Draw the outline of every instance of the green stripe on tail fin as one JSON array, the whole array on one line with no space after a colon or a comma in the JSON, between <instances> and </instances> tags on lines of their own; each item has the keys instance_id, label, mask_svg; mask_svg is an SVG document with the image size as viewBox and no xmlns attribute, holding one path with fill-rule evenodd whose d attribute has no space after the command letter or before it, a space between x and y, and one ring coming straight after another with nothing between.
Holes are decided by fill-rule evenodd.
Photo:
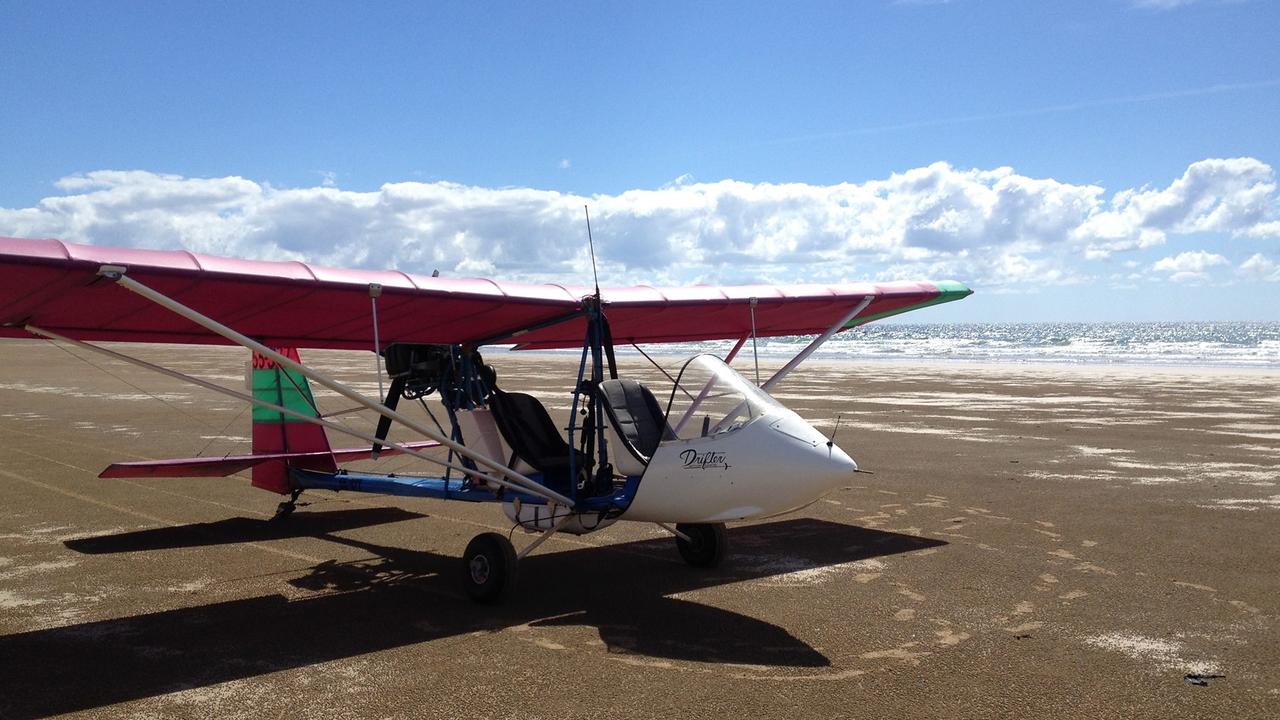
<instances>
[{"instance_id":1,"label":"green stripe on tail fin","mask_svg":"<svg viewBox=\"0 0 1280 720\"><path fill-rule=\"evenodd\" d=\"M288 467L292 465L325 472L336 472L337 468L323 428L290 415L254 404L252 419L252 453L257 454L298 453L323 453L312 457L287 461L277 460L256 465L252 472L252 485L283 494L291 491ZM282 367L270 359L255 352L251 359L251 388L254 398L312 417L319 417L316 404L306 379L302 374ZM281 348L276 351L295 362L301 362L297 349Z\"/></svg>"}]
</instances>

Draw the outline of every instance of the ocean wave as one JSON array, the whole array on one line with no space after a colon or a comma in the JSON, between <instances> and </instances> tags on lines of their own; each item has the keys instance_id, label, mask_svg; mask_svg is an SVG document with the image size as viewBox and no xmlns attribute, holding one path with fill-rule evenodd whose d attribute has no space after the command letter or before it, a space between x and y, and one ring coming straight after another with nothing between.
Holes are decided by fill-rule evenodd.
<instances>
[{"instance_id":1,"label":"ocean wave","mask_svg":"<svg viewBox=\"0 0 1280 720\"><path fill-rule=\"evenodd\" d=\"M988 362L1153 365L1280 368L1280 322L1121 322L1113 323L1045 323L873 324L838 334L815 353L814 358L872 360L931 360ZM646 353L685 356L706 352L724 355L732 345L732 340L645 346ZM760 357L780 360L792 357L811 341L809 337L762 338L757 343ZM752 346L748 345L741 352L749 355ZM630 348L619 348L621 354Z\"/></svg>"}]
</instances>

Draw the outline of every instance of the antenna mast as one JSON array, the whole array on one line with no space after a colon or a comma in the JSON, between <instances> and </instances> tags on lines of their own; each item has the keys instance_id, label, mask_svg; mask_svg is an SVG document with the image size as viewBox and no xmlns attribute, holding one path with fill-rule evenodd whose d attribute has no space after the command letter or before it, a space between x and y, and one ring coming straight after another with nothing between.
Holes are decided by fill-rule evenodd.
<instances>
[{"instance_id":1,"label":"antenna mast","mask_svg":"<svg viewBox=\"0 0 1280 720\"><path fill-rule=\"evenodd\" d=\"M599 299L600 291L598 281L598 274L596 266L596 262L594 252L594 247L591 229L588 206L584 204L584 213L586 217L586 222L588 233L590 256L592 265L595 288L595 294Z\"/></svg>"}]
</instances>

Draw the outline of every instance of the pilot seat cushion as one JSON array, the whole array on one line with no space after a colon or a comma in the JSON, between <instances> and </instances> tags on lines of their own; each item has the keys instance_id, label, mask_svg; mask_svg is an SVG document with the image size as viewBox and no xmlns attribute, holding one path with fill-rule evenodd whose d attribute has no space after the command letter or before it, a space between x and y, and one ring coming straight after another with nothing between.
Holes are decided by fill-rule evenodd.
<instances>
[{"instance_id":1,"label":"pilot seat cushion","mask_svg":"<svg viewBox=\"0 0 1280 720\"><path fill-rule=\"evenodd\" d=\"M650 459L662 439L670 439L673 435L667 425L663 412L651 391L637 381L628 379L614 379L601 383L600 390L612 423L621 436L627 440L644 461Z\"/></svg>"},{"instance_id":2,"label":"pilot seat cushion","mask_svg":"<svg viewBox=\"0 0 1280 720\"><path fill-rule=\"evenodd\" d=\"M567 487L569 480L570 448L542 403L530 395L514 392L509 393L494 388L490 395L489 404L500 433L517 456L544 474L548 486L557 489ZM589 469L590 459L573 449L574 463L580 473L585 469Z\"/></svg>"}]
</instances>

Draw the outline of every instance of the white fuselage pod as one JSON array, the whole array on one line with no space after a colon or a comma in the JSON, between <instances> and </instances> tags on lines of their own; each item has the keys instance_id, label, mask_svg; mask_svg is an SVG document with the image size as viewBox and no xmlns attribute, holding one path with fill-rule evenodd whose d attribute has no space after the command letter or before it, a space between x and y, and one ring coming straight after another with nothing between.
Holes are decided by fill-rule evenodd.
<instances>
[{"instance_id":1,"label":"white fuselage pod","mask_svg":"<svg viewBox=\"0 0 1280 720\"><path fill-rule=\"evenodd\" d=\"M626 520L681 523L706 523L763 518L795 510L811 504L833 490L849 483L857 466L850 457L792 411L778 405L730 430L685 440L675 439L660 443L646 469L633 502L621 518Z\"/></svg>"}]
</instances>

